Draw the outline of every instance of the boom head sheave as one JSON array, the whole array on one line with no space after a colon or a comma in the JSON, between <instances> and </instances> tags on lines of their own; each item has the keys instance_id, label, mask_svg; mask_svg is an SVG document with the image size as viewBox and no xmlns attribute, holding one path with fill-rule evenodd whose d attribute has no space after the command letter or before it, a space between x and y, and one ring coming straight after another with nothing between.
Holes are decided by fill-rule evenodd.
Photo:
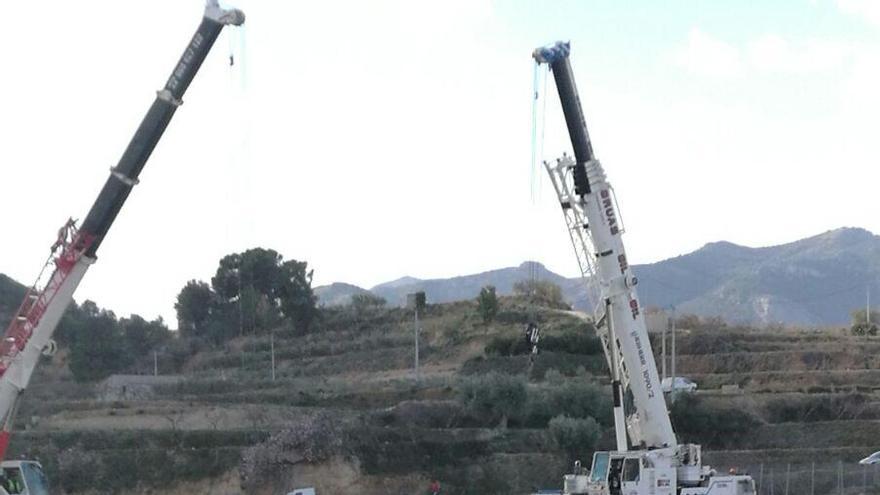
<instances>
[{"instance_id":1,"label":"boom head sheave","mask_svg":"<svg viewBox=\"0 0 880 495\"><path fill-rule=\"evenodd\" d=\"M233 8L231 9L225 9L220 6L218 0L208 0L206 6L204 16L221 24L237 26L244 24L245 20L245 14L241 10Z\"/></svg>"},{"instance_id":2,"label":"boom head sheave","mask_svg":"<svg viewBox=\"0 0 880 495\"><path fill-rule=\"evenodd\" d=\"M538 64L551 64L561 59L569 57L570 51L570 42L559 41L554 44L534 49L532 56Z\"/></svg>"}]
</instances>

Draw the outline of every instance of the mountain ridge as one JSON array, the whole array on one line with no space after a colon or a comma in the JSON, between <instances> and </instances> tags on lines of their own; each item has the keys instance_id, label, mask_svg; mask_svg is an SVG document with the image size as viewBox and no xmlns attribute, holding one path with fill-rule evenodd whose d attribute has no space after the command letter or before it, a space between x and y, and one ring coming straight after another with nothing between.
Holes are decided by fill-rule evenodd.
<instances>
[{"instance_id":1,"label":"mountain ridge","mask_svg":"<svg viewBox=\"0 0 880 495\"><path fill-rule=\"evenodd\" d=\"M675 308L679 311L704 316L720 316L731 323L765 324L779 323L818 326L848 324L850 311L863 306L865 291L869 287L880 294L880 237L863 228L843 227L790 242L764 247L749 247L722 240L708 243L691 252L652 263L636 265L632 268L639 281L639 295L645 307ZM531 278L533 267L536 278L559 284L566 298L578 309L588 309L585 286L579 278L567 278L549 270L539 262L527 261L519 265L448 278L422 279L407 276L371 287L369 291L386 299L390 305L404 305L406 293L424 290L430 302L440 303L473 298L484 285L494 285L499 294L510 294L516 281ZM323 286L316 289L331 297L332 291ZM333 297L337 304L345 303L345 297Z\"/></svg>"}]
</instances>

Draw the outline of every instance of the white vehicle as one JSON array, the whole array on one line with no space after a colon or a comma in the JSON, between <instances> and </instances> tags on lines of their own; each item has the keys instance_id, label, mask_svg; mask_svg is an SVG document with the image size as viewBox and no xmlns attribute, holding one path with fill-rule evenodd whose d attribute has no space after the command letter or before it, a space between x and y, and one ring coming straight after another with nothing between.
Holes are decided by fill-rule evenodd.
<instances>
[{"instance_id":1,"label":"white vehicle","mask_svg":"<svg viewBox=\"0 0 880 495\"><path fill-rule=\"evenodd\" d=\"M223 28L228 25L241 25L245 16L240 10L220 8L217 0L208 0L201 23L163 88L144 117L116 166L111 169L109 177L81 225L70 218L59 231L47 262L16 312L0 343L0 460L5 458L16 408L22 393L27 387L41 355L56 348L51 339L62 316L72 300L75 291L89 267L97 261L96 252L138 179L140 173L182 101L184 94ZM12 491L29 495L43 495L47 493L41 466L33 461L2 462L2 468L8 479L17 473L26 486L25 491Z\"/></svg>"},{"instance_id":2,"label":"white vehicle","mask_svg":"<svg viewBox=\"0 0 880 495\"><path fill-rule=\"evenodd\" d=\"M685 377L674 377L674 389L678 392L682 392L691 393L695 392L698 387L696 383ZM661 388L664 393L671 393L673 390L673 377L667 377L661 381Z\"/></svg>"},{"instance_id":3,"label":"white vehicle","mask_svg":"<svg viewBox=\"0 0 880 495\"><path fill-rule=\"evenodd\" d=\"M594 307L594 321L603 344L611 375L617 450L609 452L595 452L590 473L576 472L564 477L564 495L755 495L755 483L748 475L716 475L714 470L702 464L700 445L679 444L672 428L636 287L637 283L627 259L622 240L623 228L612 188L601 165L594 155L569 59L570 45L559 41L554 45L536 49L532 54L537 64L547 64L552 70L574 152L574 158L565 155L554 164L544 162L563 211L573 246Z\"/></svg>"},{"instance_id":4,"label":"white vehicle","mask_svg":"<svg viewBox=\"0 0 880 495\"><path fill-rule=\"evenodd\" d=\"M2 469L2 477L0 477L0 494L5 495L48 495L49 491L49 483L44 473L41 465L35 461L3 461L0 465Z\"/></svg>"},{"instance_id":5,"label":"white vehicle","mask_svg":"<svg viewBox=\"0 0 880 495\"><path fill-rule=\"evenodd\" d=\"M316 495L316 491L315 488L311 487L306 487L308 488L298 488L293 491L288 493L287 495Z\"/></svg>"},{"instance_id":6,"label":"white vehicle","mask_svg":"<svg viewBox=\"0 0 880 495\"><path fill-rule=\"evenodd\" d=\"M859 464L864 465L872 465L880 463L880 450L863 459L859 461Z\"/></svg>"}]
</instances>

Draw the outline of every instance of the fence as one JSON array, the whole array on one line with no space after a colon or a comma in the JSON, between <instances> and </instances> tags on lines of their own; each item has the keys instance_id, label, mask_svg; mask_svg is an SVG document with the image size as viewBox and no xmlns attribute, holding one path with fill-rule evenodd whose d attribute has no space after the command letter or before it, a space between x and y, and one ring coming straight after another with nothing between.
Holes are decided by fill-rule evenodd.
<instances>
[{"instance_id":1,"label":"fence","mask_svg":"<svg viewBox=\"0 0 880 495\"><path fill-rule=\"evenodd\" d=\"M738 472L750 474L755 479L757 495L841 495L880 494L880 465L863 466L852 462L833 462L801 464L772 464L764 463L749 466L744 470Z\"/></svg>"}]
</instances>

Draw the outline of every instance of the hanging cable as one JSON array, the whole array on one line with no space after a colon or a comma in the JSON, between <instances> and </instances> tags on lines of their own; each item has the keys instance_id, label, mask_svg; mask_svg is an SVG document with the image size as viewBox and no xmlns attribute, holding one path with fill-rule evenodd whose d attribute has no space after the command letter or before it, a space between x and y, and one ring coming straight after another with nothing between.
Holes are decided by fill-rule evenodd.
<instances>
[{"instance_id":1,"label":"hanging cable","mask_svg":"<svg viewBox=\"0 0 880 495\"><path fill-rule=\"evenodd\" d=\"M546 93L547 81L547 71L542 69L536 61L533 66L532 116L531 141L530 186L530 196L533 205L537 202L540 189L540 162L543 157L543 153L545 134Z\"/></svg>"},{"instance_id":2,"label":"hanging cable","mask_svg":"<svg viewBox=\"0 0 880 495\"><path fill-rule=\"evenodd\" d=\"M533 217L532 222L537 222L537 205L540 189L540 171L544 148L547 74L536 62L533 67L532 109L531 147L530 180L530 198L532 206ZM537 322L538 286L538 253L535 252L539 245L531 241L532 250L532 259L528 260L528 290L527 294L528 320L525 332L525 339L530 351L529 365L531 369L537 355L540 332Z\"/></svg>"}]
</instances>

